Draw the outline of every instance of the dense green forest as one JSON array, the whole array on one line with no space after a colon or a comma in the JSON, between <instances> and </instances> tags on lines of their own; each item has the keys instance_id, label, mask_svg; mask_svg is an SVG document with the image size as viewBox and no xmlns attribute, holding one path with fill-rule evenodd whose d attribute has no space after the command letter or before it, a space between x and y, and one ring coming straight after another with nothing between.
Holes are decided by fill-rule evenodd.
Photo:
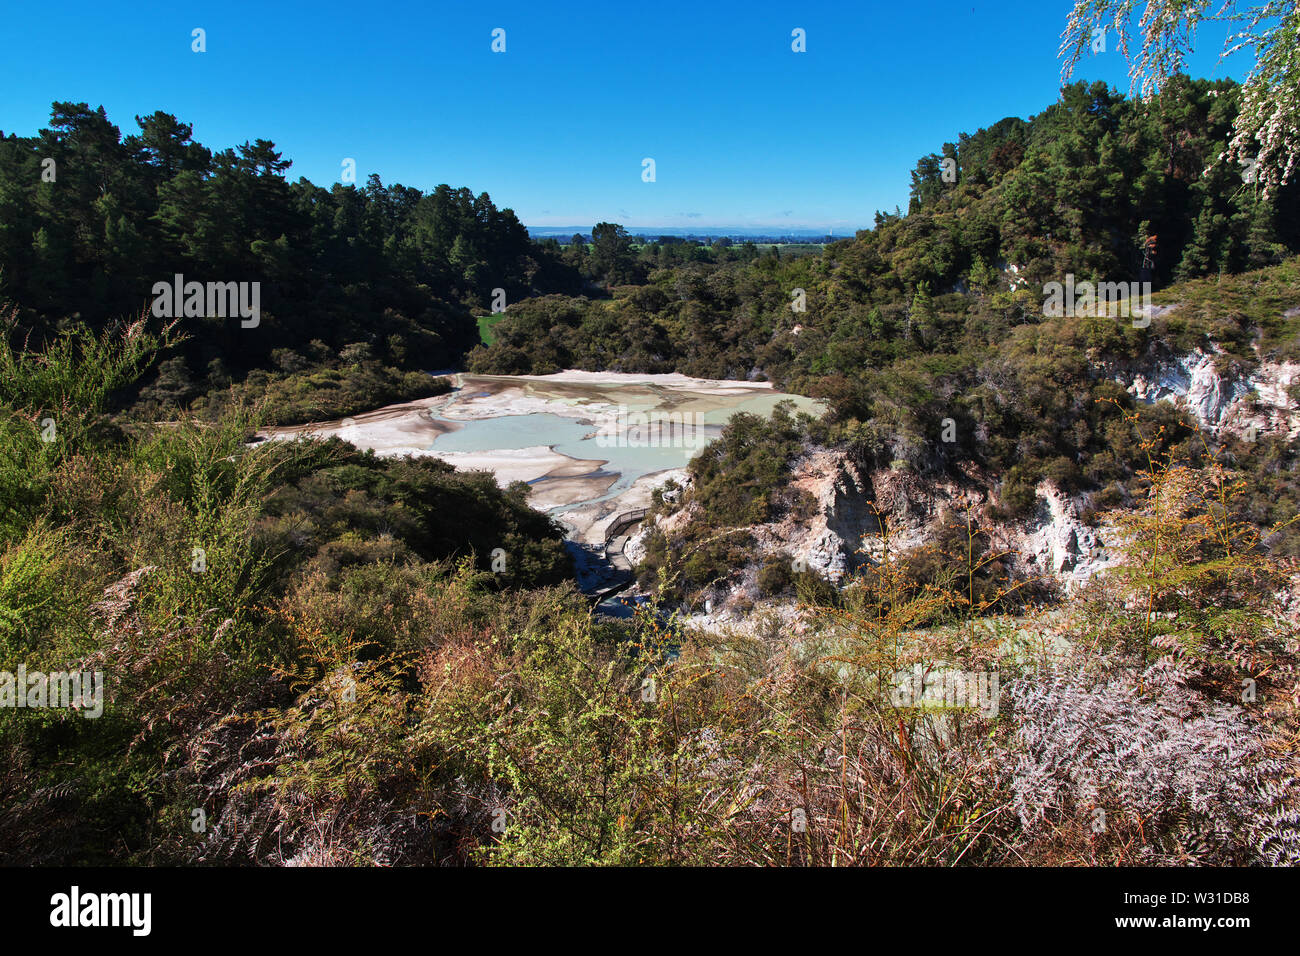
<instances>
[{"instance_id":1,"label":"dense green forest","mask_svg":"<svg viewBox=\"0 0 1300 956\"><path fill-rule=\"evenodd\" d=\"M962 136L916 164L909 207L811 255L742 244L638 243L612 222L567 245L532 242L514 214L465 189L287 182L287 163L267 140L212 153L176 118L156 112L125 138L100 109L56 102L49 128L34 137L0 136L0 295L7 303L0 352L0 670L105 672L104 714L0 706L0 861L51 864L936 864L1296 863L1296 660L1286 561L1299 553L1295 443L1280 435L1208 438L1169 404L1140 408L1106 368L1201 347L1238 371L1299 354L1300 186L1266 197L1221 161L1241 94L1236 84L1177 78L1147 101L1077 83L1040 114ZM690 467L693 522L651 540L643 578L651 599L629 622L596 615L575 586L560 527L528 505L528 489L423 458L382 459L337 441L249 441L264 424L336 417L450 387L426 372L458 367L512 374L578 368L768 380L827 402L824 419L737 417ZM788 485L790 462L813 446L845 449L864 467L963 480L993 492L989 513L955 515L933 546L880 562L841 588L774 562L759 570L764 592L795 595L815 625L800 631L756 608L747 629L720 637L681 622L700 587L753 557L747 526L814 507ZM1045 476L1128 528L1118 570L1068 605L1010 578L981 527L1025 517ZM1172 311L1139 328L1125 317L1045 319L1042 286L1064 278L1152 282ZM162 321L149 314L150 289L173 276L264 283L259 326L219 317ZM892 676L955 664L1002 680L1004 711L889 707ZM501 288L509 305L482 346L476 324Z\"/></svg>"},{"instance_id":2,"label":"dense green forest","mask_svg":"<svg viewBox=\"0 0 1300 956\"><path fill-rule=\"evenodd\" d=\"M154 284L180 274L199 281L261 282L261 322L256 329L210 317L187 322L185 342L166 357L148 391L154 409L178 407L243 380L254 369L287 380L286 391L316 392L309 375L324 368L364 364L377 386L352 400L340 415L413 395L401 372L451 367L477 340L472 316L486 309L493 288L502 288L511 299L541 291L577 291L581 281L571 269L534 242L511 211L498 209L486 194L443 186L428 194L371 177L363 187L338 184L329 189L284 176L290 164L266 139L215 152L193 141L191 127L164 112L137 118L139 132L124 137L103 111L82 104L54 103L49 127L34 137L0 136L0 295L21 307L21 323L42 338L75 317L97 331L148 309ZM326 417L336 410L326 387L321 409L297 420Z\"/></svg>"}]
</instances>

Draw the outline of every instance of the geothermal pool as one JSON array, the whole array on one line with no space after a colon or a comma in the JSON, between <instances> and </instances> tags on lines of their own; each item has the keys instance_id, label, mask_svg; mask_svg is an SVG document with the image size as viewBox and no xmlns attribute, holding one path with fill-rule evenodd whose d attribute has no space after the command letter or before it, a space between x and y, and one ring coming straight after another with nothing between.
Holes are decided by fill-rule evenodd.
<instances>
[{"instance_id":1,"label":"geothermal pool","mask_svg":"<svg viewBox=\"0 0 1300 956\"><path fill-rule=\"evenodd\" d=\"M284 438L307 433L340 438L380 454L434 455L461 469L488 469L502 486L521 479L533 488L529 504L553 514L569 529L571 539L579 543L601 544L606 526L620 514L648 506L653 488L681 474L691 457L718 434L729 417L742 411L766 417L781 400L792 401L795 411L819 416L824 408L814 400L778 392L765 383L696 379L676 374L648 375L570 371L544 376L492 376L461 374L452 377L457 389L449 394L393 406L332 422L270 430L267 437Z\"/></svg>"},{"instance_id":2,"label":"geothermal pool","mask_svg":"<svg viewBox=\"0 0 1300 956\"><path fill-rule=\"evenodd\" d=\"M686 467L691 457L721 432L721 426L694 427L684 434L664 428L656 430L661 434L632 434L631 440L619 441L593 431L593 423L549 413L532 413L471 421L435 439L429 450L435 455L445 452L488 452L494 450L523 450L543 446L555 453L580 461L604 461L601 466L585 475L593 484L611 479L604 493L549 508L557 515L584 504L616 498L644 476ZM543 476L529 482L536 492L546 491L545 482L560 480ZM643 426L648 433L655 426Z\"/></svg>"}]
</instances>

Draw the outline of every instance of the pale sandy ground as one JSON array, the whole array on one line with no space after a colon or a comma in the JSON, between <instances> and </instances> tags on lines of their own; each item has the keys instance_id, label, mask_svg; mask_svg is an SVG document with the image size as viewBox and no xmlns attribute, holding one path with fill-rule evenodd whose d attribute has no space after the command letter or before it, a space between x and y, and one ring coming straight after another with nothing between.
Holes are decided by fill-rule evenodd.
<instances>
[{"instance_id":1,"label":"pale sandy ground","mask_svg":"<svg viewBox=\"0 0 1300 956\"><path fill-rule=\"evenodd\" d=\"M645 384L686 391L716 394L751 394L756 391L770 391L773 387L770 383L739 380L717 380L693 378L679 373L642 374L634 373L595 372L579 370L569 370L542 376L520 376L514 377L540 382L602 386L630 386Z\"/></svg>"},{"instance_id":2,"label":"pale sandy ground","mask_svg":"<svg viewBox=\"0 0 1300 956\"><path fill-rule=\"evenodd\" d=\"M552 509L590 500L594 497L605 494L618 479L618 474L610 472L601 477L587 475L572 477L562 477L548 476L533 483L529 503L535 508L548 511Z\"/></svg>"},{"instance_id":3,"label":"pale sandy ground","mask_svg":"<svg viewBox=\"0 0 1300 956\"><path fill-rule=\"evenodd\" d=\"M545 446L472 452L442 452L429 448L437 437L465 422L502 416L547 413L591 423L594 433L616 434L621 414L653 409L702 413L728 407L773 389L769 383L696 379L676 373L652 375L569 371L543 376L484 376L461 374L453 376L459 390L448 394L390 406L335 421L266 430L264 438L286 440L309 434L325 438L336 436L358 447L389 456L437 456L460 470L490 470L502 488L514 480L535 483L530 505L544 511L605 495L618 476L600 471L607 461L575 459ZM645 475L612 499L582 505L558 515L576 542L600 545L608 523L620 513L648 506L653 488L684 472L676 470Z\"/></svg>"},{"instance_id":4,"label":"pale sandy ground","mask_svg":"<svg viewBox=\"0 0 1300 956\"><path fill-rule=\"evenodd\" d=\"M445 400L446 395L387 406L374 411L327 422L273 428L261 433L259 437L277 439L294 438L308 434L325 439L337 437L358 447L384 455L423 454L438 436L458 429L455 424L435 420L429 412L435 405Z\"/></svg>"}]
</instances>

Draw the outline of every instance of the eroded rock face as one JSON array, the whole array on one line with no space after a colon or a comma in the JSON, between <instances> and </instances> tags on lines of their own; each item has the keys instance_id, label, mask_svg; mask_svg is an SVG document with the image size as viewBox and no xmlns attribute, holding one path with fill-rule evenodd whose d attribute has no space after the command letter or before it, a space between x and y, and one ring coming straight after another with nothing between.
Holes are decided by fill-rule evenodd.
<instances>
[{"instance_id":1,"label":"eroded rock face","mask_svg":"<svg viewBox=\"0 0 1300 956\"><path fill-rule=\"evenodd\" d=\"M1020 570L1054 577L1069 594L1087 583L1092 577L1115 564L1118 557L1107 545L1105 538L1114 536L1114 529L1094 529L1081 520L1077 502L1047 480L1037 487L1038 505L1034 519L1026 530L1011 530L1007 540L1020 554Z\"/></svg>"},{"instance_id":2,"label":"eroded rock face","mask_svg":"<svg viewBox=\"0 0 1300 956\"><path fill-rule=\"evenodd\" d=\"M1300 362L1262 361L1249 375L1227 367L1214 354L1198 349L1183 356L1149 360L1136 366L1126 366L1113 370L1113 378L1139 400L1148 403L1167 401L1186 409L1202 427L1212 432L1223 431L1252 440L1260 434L1283 434L1288 441L1300 435L1300 413L1288 390L1300 381Z\"/></svg>"},{"instance_id":3,"label":"eroded rock face","mask_svg":"<svg viewBox=\"0 0 1300 956\"><path fill-rule=\"evenodd\" d=\"M843 452L818 450L795 463L792 485L808 494L816 502L817 512L804 522L788 519L774 524L767 543L774 550L786 550L812 570L838 583L862 563L863 538L879 527L873 508L874 489Z\"/></svg>"},{"instance_id":4,"label":"eroded rock face","mask_svg":"<svg viewBox=\"0 0 1300 956\"><path fill-rule=\"evenodd\" d=\"M850 570L852 551L848 541L837 532L827 529L818 534L810 536L810 541L806 543L802 554L797 555L807 568L837 583L842 581L848 574Z\"/></svg>"},{"instance_id":5,"label":"eroded rock face","mask_svg":"<svg viewBox=\"0 0 1300 956\"><path fill-rule=\"evenodd\" d=\"M1126 389L1139 400L1150 403L1168 401L1186 408L1203 427L1217 428L1221 425L1229 408L1250 390L1249 382L1239 377L1221 374L1217 369L1215 356L1198 349L1189 354L1150 364L1135 372Z\"/></svg>"},{"instance_id":6,"label":"eroded rock face","mask_svg":"<svg viewBox=\"0 0 1300 956\"><path fill-rule=\"evenodd\" d=\"M674 512L666 517L657 516L653 519L642 523L632 535L628 537L623 549L623 554L633 568L637 567L646 557L646 542L653 531L659 530L665 533L672 533L692 518L693 507ZM653 477L653 488L661 487L671 479L678 487L664 490L662 494L663 499L670 504L676 504L693 484L690 473L684 469L679 472L672 472Z\"/></svg>"},{"instance_id":7,"label":"eroded rock face","mask_svg":"<svg viewBox=\"0 0 1300 956\"><path fill-rule=\"evenodd\" d=\"M1300 381L1300 362L1263 362L1248 379L1249 391L1225 412L1222 425L1238 435L1256 437L1260 434L1284 435L1289 442L1300 434L1300 412L1288 391Z\"/></svg>"},{"instance_id":8,"label":"eroded rock face","mask_svg":"<svg viewBox=\"0 0 1300 956\"><path fill-rule=\"evenodd\" d=\"M959 491L955 482L921 480L911 473L881 469L865 475L843 451L815 449L793 464L792 486L807 494L815 504L810 516L790 516L750 529L759 551L755 559L783 552L799 564L839 584L862 566L879 561L884 547L881 518L888 522L891 548L898 552L925 542L928 526Z\"/></svg>"},{"instance_id":9,"label":"eroded rock face","mask_svg":"<svg viewBox=\"0 0 1300 956\"><path fill-rule=\"evenodd\" d=\"M796 482L817 499L819 513L802 523L789 520L753 530L762 552L785 551L803 560L808 568L840 583L859 567L882 559L885 544L880 518L888 522L890 548L896 555L935 539L944 516L961 498L980 515L988 501L983 494L950 481L921 480L909 473L882 469L863 476L841 452L822 451L799 463ZM1056 581L1069 594L1119 560L1112 546L1116 529L1091 527L1081 519L1080 503L1046 480L1038 486L1038 509L1030 522L991 523L981 518L998 550L1009 551L1008 564L1017 572Z\"/></svg>"},{"instance_id":10,"label":"eroded rock face","mask_svg":"<svg viewBox=\"0 0 1300 956\"><path fill-rule=\"evenodd\" d=\"M654 526L648 522L643 524L639 530L629 538L624 546L624 556L634 569L644 560L646 554L646 541Z\"/></svg>"},{"instance_id":11,"label":"eroded rock face","mask_svg":"<svg viewBox=\"0 0 1300 956\"><path fill-rule=\"evenodd\" d=\"M973 476L967 481L923 479L909 472L881 469L863 474L842 450L814 449L793 465L793 484L812 498L815 508L749 529L757 549L741 575L715 593L711 611L706 616L712 624L735 623L732 601L743 597L742 607L763 599L756 582L758 567L776 555L784 555L836 583L843 583L859 568L882 560L885 545L881 517L888 526L890 552L897 555L936 539L941 521L960 503L972 510L989 533L994 550L1008 552L1007 563L1016 574L1055 582L1069 595L1118 561L1116 528L1091 527L1081 519L1081 499L1072 498L1048 480L1037 486L1038 508L1030 521L992 522L987 518L989 498L977 488L988 480ZM692 519L693 506L657 520L657 528L670 534ZM644 541L652 528L648 524L628 541L624 553L635 565L644 556Z\"/></svg>"}]
</instances>

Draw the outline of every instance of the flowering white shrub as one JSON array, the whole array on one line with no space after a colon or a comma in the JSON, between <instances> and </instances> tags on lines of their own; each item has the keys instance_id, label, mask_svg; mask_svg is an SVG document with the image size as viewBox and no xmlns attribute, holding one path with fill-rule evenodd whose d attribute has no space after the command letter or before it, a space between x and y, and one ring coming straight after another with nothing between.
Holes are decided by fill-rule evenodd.
<instances>
[{"instance_id":1,"label":"flowering white shrub","mask_svg":"<svg viewBox=\"0 0 1300 956\"><path fill-rule=\"evenodd\" d=\"M1234 30L1225 43L1221 59L1248 48L1256 60L1245 82L1233 140L1225 157L1230 163L1249 162L1266 198L1292 178L1300 161L1300 8L1298 0L1269 0L1240 5L1236 0L1147 0L1139 24L1141 50L1130 57L1130 23L1138 0L1076 0L1063 36L1060 54L1065 60L1063 75L1068 78L1099 35L1112 28L1117 34L1121 53L1130 61L1130 76L1134 90L1140 85L1144 99L1159 90L1166 79L1182 71L1199 25L1225 23Z\"/></svg>"}]
</instances>

